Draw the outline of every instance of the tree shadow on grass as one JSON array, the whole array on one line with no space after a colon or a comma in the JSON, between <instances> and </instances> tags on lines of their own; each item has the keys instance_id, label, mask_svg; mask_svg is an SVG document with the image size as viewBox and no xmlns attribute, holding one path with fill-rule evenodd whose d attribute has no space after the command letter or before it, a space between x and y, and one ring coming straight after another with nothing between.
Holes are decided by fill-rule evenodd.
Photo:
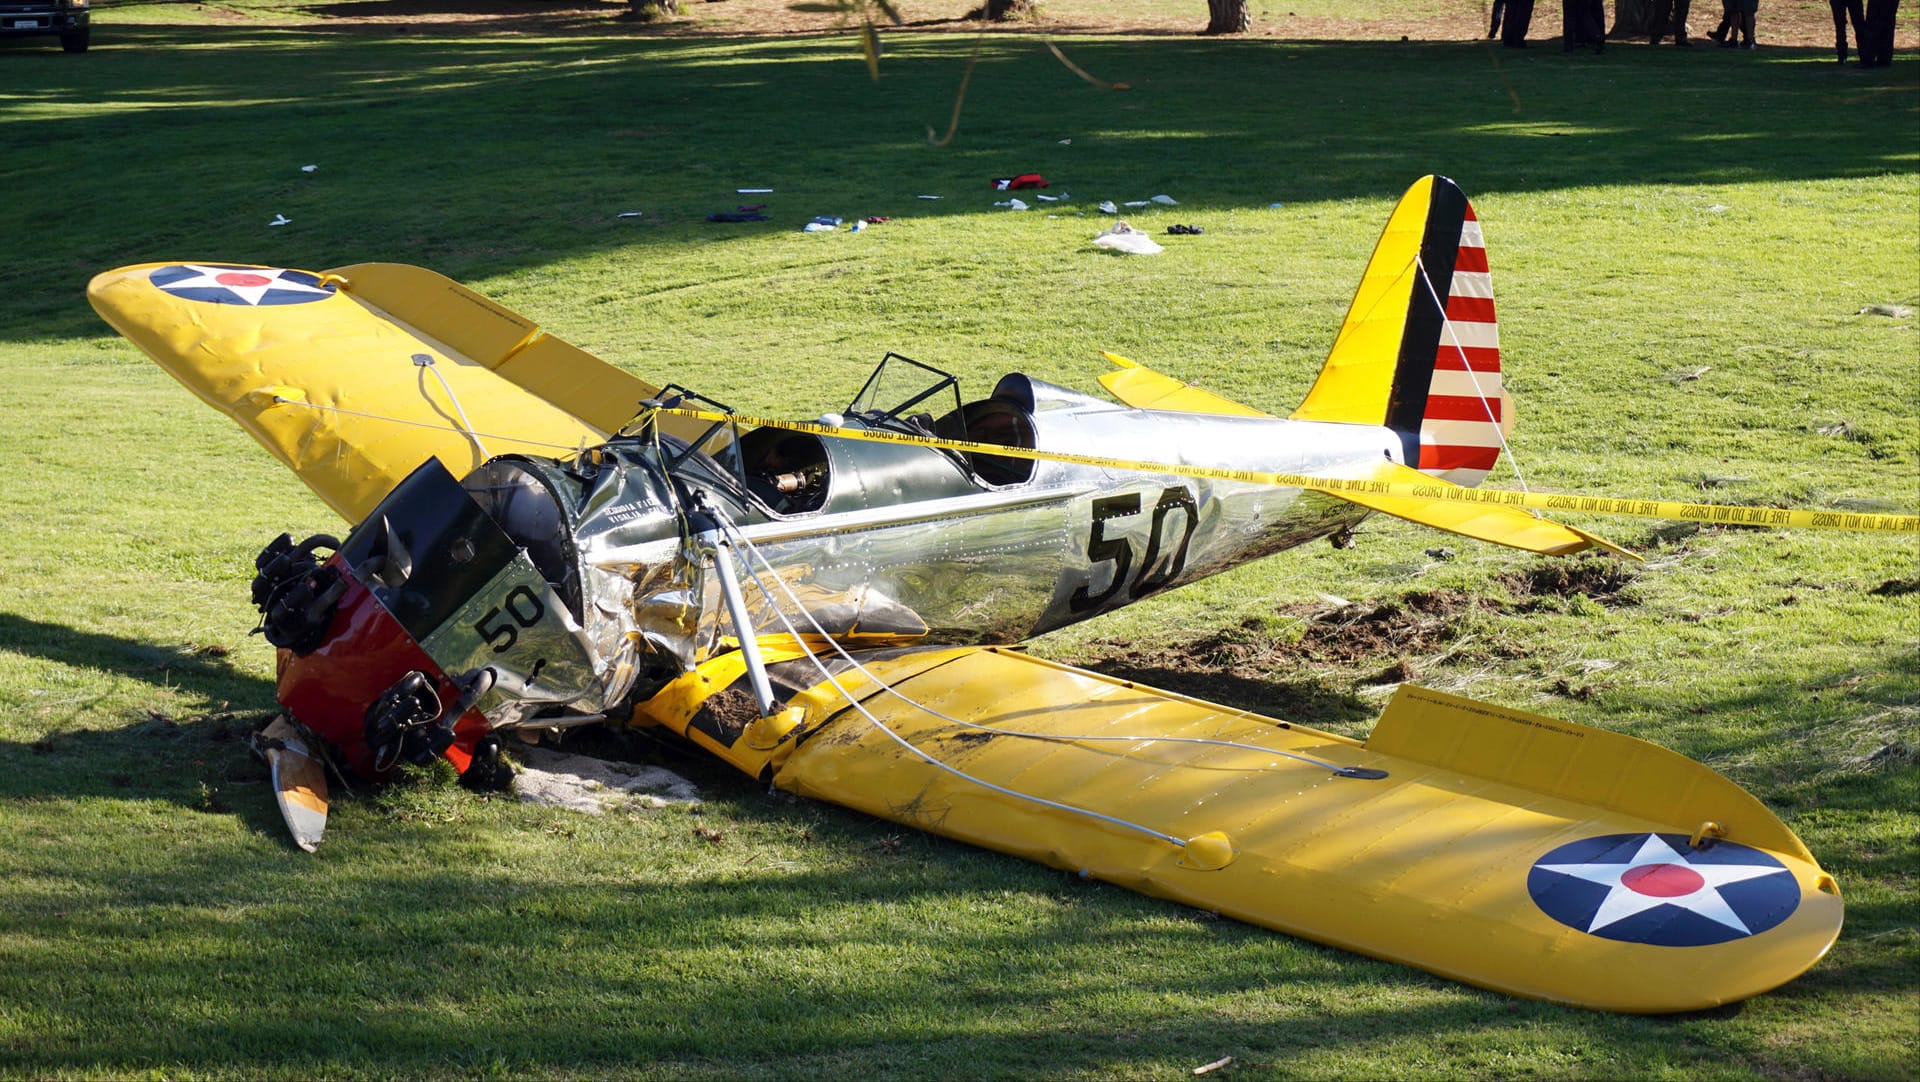
<instances>
[{"instance_id":1,"label":"tree shadow on grass","mask_svg":"<svg viewBox=\"0 0 1920 1082\"><path fill-rule=\"evenodd\" d=\"M593 36L376 39L313 27L147 27L103 32L98 64L21 63L0 153L23 171L7 214L20 232L51 217L64 223L0 275L14 317L0 321L0 337L92 336L101 329L74 296L87 272L143 259L220 257L318 268L369 259L422 263L458 278L509 274L615 248L736 242L794 228L827 207L939 222L990 211L989 178L1037 168L1085 201L1172 192L1192 215L1353 199L1390 199L1425 171L1454 174L1473 197L1656 182L1680 187L1754 181L1801 181L1910 173L1915 109L1898 76L1845 78L1812 51L1774 50L1763 59L1631 51L1601 67L1547 54L1498 58L1472 43L1081 40L1075 61L1134 90L1107 93L1071 76L1031 38L987 41L951 146L930 148L925 133L945 129L971 45L947 35L896 35L877 85L843 38L686 42ZM708 213L731 210L749 181L777 188L765 228L711 225ZM145 199L121 198L107 180L138 160ZM91 188L102 214L65 213L73 186Z\"/></svg>"}]
</instances>

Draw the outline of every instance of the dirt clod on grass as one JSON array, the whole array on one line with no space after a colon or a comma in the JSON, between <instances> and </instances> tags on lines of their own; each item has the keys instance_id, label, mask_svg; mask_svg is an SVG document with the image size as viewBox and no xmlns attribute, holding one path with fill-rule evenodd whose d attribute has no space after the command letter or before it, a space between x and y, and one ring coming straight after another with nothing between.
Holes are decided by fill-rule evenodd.
<instances>
[{"instance_id":1,"label":"dirt clod on grass","mask_svg":"<svg viewBox=\"0 0 1920 1082\"><path fill-rule=\"evenodd\" d=\"M1358 605L1317 616L1306 628L1297 644L1303 656L1318 662L1346 665L1364 665L1382 658L1396 657L1395 666L1408 666L1407 655L1424 654L1442 647L1456 636L1461 618L1474 611L1495 608L1498 603L1452 589L1408 592L1397 599L1366 608Z\"/></svg>"},{"instance_id":2,"label":"dirt clod on grass","mask_svg":"<svg viewBox=\"0 0 1920 1082\"><path fill-rule=\"evenodd\" d=\"M1619 560L1608 558L1593 558L1579 561L1561 561L1536 564L1523 570L1504 574L1498 578L1517 602L1514 611L1525 612L1537 611L1543 598L1567 599L1580 594L1607 607L1614 607L1638 603L1628 591L1636 575L1631 567Z\"/></svg>"},{"instance_id":3,"label":"dirt clod on grass","mask_svg":"<svg viewBox=\"0 0 1920 1082\"><path fill-rule=\"evenodd\" d=\"M1094 671L1237 708L1326 728L1375 717L1379 709L1359 696L1366 689L1432 679L1443 670L1494 657L1509 659L1526 656L1526 647L1503 635L1492 617L1552 611L1595 617L1609 607L1636 604L1631 589L1637 572L1630 566L1607 557L1578 561L1546 561L1495 578L1498 589L1483 593L1448 587L1407 591L1396 598L1370 603L1299 604L1280 607L1276 617L1247 620L1238 627L1184 644L1152 644L1123 640L1106 641L1080 663ZM1562 679L1551 691L1582 701L1600 693L1600 685Z\"/></svg>"},{"instance_id":4,"label":"dirt clod on grass","mask_svg":"<svg viewBox=\"0 0 1920 1082\"><path fill-rule=\"evenodd\" d=\"M1420 678L1422 665L1438 663L1452 650L1463 623L1476 612L1496 610L1501 603L1453 589L1417 590L1378 604L1298 605L1281 607L1277 625L1261 618L1190 643L1149 645L1125 640L1104 642L1099 656L1081 662L1093 671L1232 707L1322 728L1373 720L1379 709L1356 694L1361 688L1402 683Z\"/></svg>"}]
</instances>

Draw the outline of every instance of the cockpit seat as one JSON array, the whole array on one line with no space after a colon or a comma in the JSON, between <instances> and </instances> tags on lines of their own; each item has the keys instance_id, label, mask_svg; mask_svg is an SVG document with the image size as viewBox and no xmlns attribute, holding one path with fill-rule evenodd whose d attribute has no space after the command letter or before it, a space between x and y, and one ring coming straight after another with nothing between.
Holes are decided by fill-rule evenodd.
<instances>
[{"instance_id":1,"label":"cockpit seat","mask_svg":"<svg viewBox=\"0 0 1920 1082\"><path fill-rule=\"evenodd\" d=\"M934 422L933 431L938 438L1031 449L1036 448L1036 430L1032 414L1020 405L999 397L993 397L965 404ZM1002 486L1024 483L1032 477L1034 462L1028 459L969 452L962 456L974 474L989 485Z\"/></svg>"}]
</instances>

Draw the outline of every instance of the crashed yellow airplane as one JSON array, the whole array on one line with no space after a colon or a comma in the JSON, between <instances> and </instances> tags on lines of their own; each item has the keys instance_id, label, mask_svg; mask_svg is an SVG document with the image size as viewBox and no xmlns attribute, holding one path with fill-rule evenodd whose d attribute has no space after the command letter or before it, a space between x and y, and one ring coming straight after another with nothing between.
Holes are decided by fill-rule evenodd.
<instances>
[{"instance_id":1,"label":"crashed yellow airplane","mask_svg":"<svg viewBox=\"0 0 1920 1082\"><path fill-rule=\"evenodd\" d=\"M1145 892L1501 991L1610 1011L1684 1011L1735 1001L1789 981L1824 955L1842 927L1840 892L1797 837L1750 795L1709 769L1640 740L1413 687L1401 687L1365 743L1040 660L1010 648L1027 638L1319 537L1339 537L1374 510L1535 553L1568 553L1608 543L1517 509L1440 499L1487 476L1510 425L1485 248L1471 206L1451 180L1419 180L1394 210L1319 379L1291 418L1276 419L1117 358L1102 381L1120 405L1011 373L978 399L941 371L890 354L846 411L803 424L746 419L684 388L653 386L602 362L456 283L420 268L368 263L320 273L227 264L145 264L99 274L88 294L104 318L214 407L231 415L356 527L344 538L279 538L260 555L253 595L278 656L281 715L267 742L295 838L311 849L325 823L323 757L348 775L378 780L401 761L446 756L477 786L504 782L499 734L603 722L664 727L772 785ZM1369 483L1336 491L1262 481L1273 474Z\"/></svg>"}]
</instances>

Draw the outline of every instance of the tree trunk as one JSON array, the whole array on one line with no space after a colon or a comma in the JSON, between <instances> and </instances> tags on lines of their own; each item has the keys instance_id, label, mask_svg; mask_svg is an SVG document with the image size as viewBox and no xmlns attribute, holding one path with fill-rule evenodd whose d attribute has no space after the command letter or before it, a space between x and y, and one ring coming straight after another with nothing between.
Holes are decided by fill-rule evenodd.
<instances>
[{"instance_id":1,"label":"tree trunk","mask_svg":"<svg viewBox=\"0 0 1920 1082\"><path fill-rule=\"evenodd\" d=\"M1229 34L1244 33L1251 29L1251 20L1246 0L1208 0L1210 20L1204 34Z\"/></svg>"},{"instance_id":2,"label":"tree trunk","mask_svg":"<svg viewBox=\"0 0 1920 1082\"><path fill-rule=\"evenodd\" d=\"M633 15L643 21L647 21L668 16L680 14L680 0L630 0L630 7Z\"/></svg>"},{"instance_id":3,"label":"tree trunk","mask_svg":"<svg viewBox=\"0 0 1920 1082\"><path fill-rule=\"evenodd\" d=\"M1660 4L1657 0L1616 0L1614 24L1609 36L1613 38L1650 38L1657 33L1664 35L1666 31L1666 24L1671 21L1672 0Z\"/></svg>"}]
</instances>

